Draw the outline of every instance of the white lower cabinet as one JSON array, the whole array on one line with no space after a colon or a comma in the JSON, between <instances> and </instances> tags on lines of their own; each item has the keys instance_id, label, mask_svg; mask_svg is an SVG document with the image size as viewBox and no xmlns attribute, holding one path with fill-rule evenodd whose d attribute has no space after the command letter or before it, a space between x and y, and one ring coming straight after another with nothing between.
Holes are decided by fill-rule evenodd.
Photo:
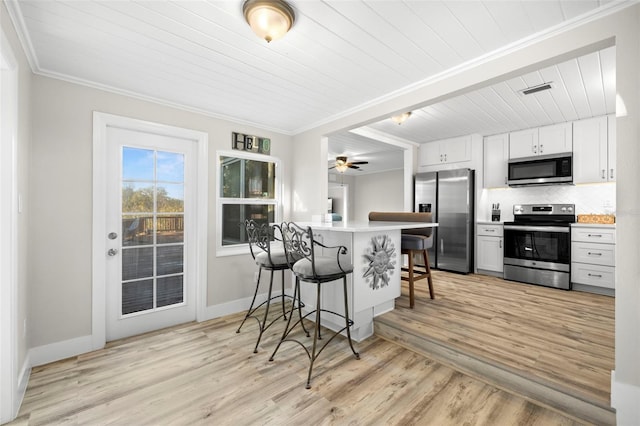
<instances>
[{"instance_id":1,"label":"white lower cabinet","mask_svg":"<svg viewBox=\"0 0 640 426\"><path fill-rule=\"evenodd\" d=\"M607 227L590 225L574 224L571 231L571 281L574 289L610 295L614 295L615 285L615 228L611 226Z\"/></svg>"},{"instance_id":2,"label":"white lower cabinet","mask_svg":"<svg viewBox=\"0 0 640 426\"><path fill-rule=\"evenodd\" d=\"M503 272L503 224L488 224L478 223L477 227L476 250L476 269L480 272L492 272L492 275L501 275Z\"/></svg>"},{"instance_id":3,"label":"white lower cabinet","mask_svg":"<svg viewBox=\"0 0 640 426\"><path fill-rule=\"evenodd\" d=\"M572 265L572 269L571 273L573 284L583 284L598 287L613 289L615 289L615 267L611 266L592 265L575 262Z\"/></svg>"}]
</instances>

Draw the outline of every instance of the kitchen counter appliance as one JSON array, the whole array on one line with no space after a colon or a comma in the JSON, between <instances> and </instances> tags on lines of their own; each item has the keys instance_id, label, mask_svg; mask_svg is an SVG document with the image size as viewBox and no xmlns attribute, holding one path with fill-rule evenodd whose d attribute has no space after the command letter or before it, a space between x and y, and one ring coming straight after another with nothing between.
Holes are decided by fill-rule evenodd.
<instances>
[{"instance_id":1,"label":"kitchen counter appliance","mask_svg":"<svg viewBox=\"0 0 640 426\"><path fill-rule=\"evenodd\" d=\"M573 184L573 162L572 153L562 153L560 154L540 155L533 157L510 159L508 163L508 185L513 187L522 186L539 185L562 184Z\"/></svg>"},{"instance_id":2,"label":"kitchen counter appliance","mask_svg":"<svg viewBox=\"0 0 640 426\"><path fill-rule=\"evenodd\" d=\"M570 224L575 222L575 206L571 204L525 204L513 206L514 221L504 223L504 279L569 290L571 286L570 279L571 251Z\"/></svg>"},{"instance_id":3,"label":"kitchen counter appliance","mask_svg":"<svg viewBox=\"0 0 640 426\"><path fill-rule=\"evenodd\" d=\"M415 179L415 203L414 212L431 212L435 221L440 225L433 230L434 238L432 248L428 250L430 266L437 269L463 273L468 273L473 270L474 200L474 170L468 169L457 169L434 172L418 173ZM421 265L424 260L416 258L416 263Z\"/></svg>"}]
</instances>

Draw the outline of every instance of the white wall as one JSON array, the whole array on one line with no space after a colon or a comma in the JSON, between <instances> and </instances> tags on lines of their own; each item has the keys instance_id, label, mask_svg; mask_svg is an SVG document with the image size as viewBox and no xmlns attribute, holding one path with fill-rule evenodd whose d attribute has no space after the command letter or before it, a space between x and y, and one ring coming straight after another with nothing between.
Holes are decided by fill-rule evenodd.
<instances>
[{"instance_id":1,"label":"white wall","mask_svg":"<svg viewBox=\"0 0 640 426\"><path fill-rule=\"evenodd\" d=\"M379 173L373 173L361 176L356 176L353 191L354 203L354 213L353 220L358 220L367 221L369 212L372 211L404 211L404 170L396 170L392 171Z\"/></svg>"},{"instance_id":2,"label":"white wall","mask_svg":"<svg viewBox=\"0 0 640 426\"><path fill-rule=\"evenodd\" d=\"M216 214L214 193L217 183L215 162L217 150L230 150L232 131L269 137L272 141L272 155L282 158L285 188L291 188L288 167L291 162L291 137L232 123L62 81L34 75L32 100L33 122L32 154L30 167L31 193L30 242L30 286L29 313L32 335L30 346L37 347L91 334L92 129L92 112L98 111L207 132L209 136L209 193L208 306L218 305L249 297L254 289L253 276L255 266L249 255L217 257L215 239ZM285 218L289 215L290 193L286 193Z\"/></svg>"}]
</instances>

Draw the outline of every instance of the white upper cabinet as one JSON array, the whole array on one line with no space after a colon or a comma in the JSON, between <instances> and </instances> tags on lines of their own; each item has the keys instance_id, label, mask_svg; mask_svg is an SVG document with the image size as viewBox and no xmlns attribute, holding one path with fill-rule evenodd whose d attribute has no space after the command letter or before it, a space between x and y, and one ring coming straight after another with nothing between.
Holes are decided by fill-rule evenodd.
<instances>
[{"instance_id":1,"label":"white upper cabinet","mask_svg":"<svg viewBox=\"0 0 640 426\"><path fill-rule=\"evenodd\" d=\"M539 128L538 149L538 154L541 155L572 152L573 144L573 139L572 122L541 127Z\"/></svg>"},{"instance_id":2,"label":"white upper cabinet","mask_svg":"<svg viewBox=\"0 0 640 426\"><path fill-rule=\"evenodd\" d=\"M419 152L419 165L424 166L435 165L467 161L471 161L471 145L472 137L470 135L461 137L425 143L420 145Z\"/></svg>"},{"instance_id":3,"label":"white upper cabinet","mask_svg":"<svg viewBox=\"0 0 640 426\"><path fill-rule=\"evenodd\" d=\"M509 151L509 158L519 158L542 155L570 152L572 151L572 146L573 136L571 123L562 123L558 124L514 132L510 133Z\"/></svg>"},{"instance_id":4,"label":"white upper cabinet","mask_svg":"<svg viewBox=\"0 0 640 426\"><path fill-rule=\"evenodd\" d=\"M574 183L582 183L605 182L615 179L615 166L609 167L608 158L608 153L609 149L608 144L608 119L605 115L600 117L590 118L573 122L574 139L573 160L573 167ZM612 143L615 144L615 136L612 136ZM613 148L614 153L613 158L615 162L615 145ZM610 180L609 176L614 176Z\"/></svg>"},{"instance_id":5,"label":"white upper cabinet","mask_svg":"<svg viewBox=\"0 0 640 426\"><path fill-rule=\"evenodd\" d=\"M484 188L494 188L507 187L509 147L509 134L504 134L489 136L484 138L483 160L484 180Z\"/></svg>"},{"instance_id":6,"label":"white upper cabinet","mask_svg":"<svg viewBox=\"0 0 640 426\"><path fill-rule=\"evenodd\" d=\"M538 128L534 128L513 132L511 132L509 136L509 158L522 158L537 155L538 145Z\"/></svg>"}]
</instances>

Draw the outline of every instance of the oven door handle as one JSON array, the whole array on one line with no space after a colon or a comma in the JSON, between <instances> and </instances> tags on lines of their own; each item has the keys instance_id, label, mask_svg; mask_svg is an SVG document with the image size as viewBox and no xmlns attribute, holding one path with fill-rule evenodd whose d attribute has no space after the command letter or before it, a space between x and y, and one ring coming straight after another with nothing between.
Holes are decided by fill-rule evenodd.
<instances>
[{"instance_id":1,"label":"oven door handle","mask_svg":"<svg viewBox=\"0 0 640 426\"><path fill-rule=\"evenodd\" d=\"M570 233L570 227L542 226L531 226L509 225L504 225L504 230L528 231L535 232L535 231L544 232L551 232Z\"/></svg>"}]
</instances>

